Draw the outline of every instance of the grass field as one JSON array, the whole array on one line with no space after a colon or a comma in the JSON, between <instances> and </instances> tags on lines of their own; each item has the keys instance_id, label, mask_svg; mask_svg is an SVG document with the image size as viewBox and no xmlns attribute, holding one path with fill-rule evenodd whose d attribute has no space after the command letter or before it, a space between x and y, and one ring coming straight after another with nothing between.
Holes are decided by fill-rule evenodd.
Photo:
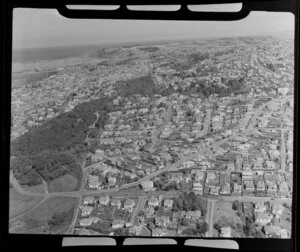
<instances>
[{"instance_id":1,"label":"grass field","mask_svg":"<svg viewBox=\"0 0 300 252\"><path fill-rule=\"evenodd\" d=\"M49 192L57 192L72 191L76 189L78 182L77 178L69 174L67 174L54 180L49 183Z\"/></svg>"},{"instance_id":2,"label":"grass field","mask_svg":"<svg viewBox=\"0 0 300 252\"><path fill-rule=\"evenodd\" d=\"M214 219L214 223L221 219L225 217L228 221L233 223L235 224L239 223L242 224L240 217L237 216L236 213L237 212L232 209L232 202L227 202L218 201L215 205Z\"/></svg>"},{"instance_id":3,"label":"grass field","mask_svg":"<svg viewBox=\"0 0 300 252\"><path fill-rule=\"evenodd\" d=\"M28 187L23 187L24 189L25 190L29 192L38 193L44 193L44 188L42 184L37 185Z\"/></svg>"},{"instance_id":4,"label":"grass field","mask_svg":"<svg viewBox=\"0 0 300 252\"><path fill-rule=\"evenodd\" d=\"M40 202L43 198L41 195L41 197L37 197L25 196L17 192L14 188L10 188L9 195L9 216L10 218L15 217L25 212L33 207Z\"/></svg>"},{"instance_id":5,"label":"grass field","mask_svg":"<svg viewBox=\"0 0 300 252\"><path fill-rule=\"evenodd\" d=\"M71 223L74 208L78 199L70 197L51 197L37 207L30 211L25 215L10 222L9 225L9 233L43 233L47 234L52 233L64 233L68 228ZM49 228L48 222L52 217L53 215L58 213L66 213L70 216L64 217L69 220L64 222L60 225L56 226L55 231Z\"/></svg>"}]
</instances>

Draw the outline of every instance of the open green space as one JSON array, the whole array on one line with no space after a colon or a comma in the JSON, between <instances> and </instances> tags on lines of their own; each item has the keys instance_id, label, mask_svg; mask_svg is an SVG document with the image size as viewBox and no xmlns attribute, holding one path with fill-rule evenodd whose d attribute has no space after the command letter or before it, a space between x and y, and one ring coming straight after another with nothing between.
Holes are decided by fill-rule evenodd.
<instances>
[{"instance_id":1,"label":"open green space","mask_svg":"<svg viewBox=\"0 0 300 252\"><path fill-rule=\"evenodd\" d=\"M42 196L38 197L32 196L26 196L19 193L13 188L10 188L9 193L9 216L10 218L15 217L19 215L24 213L32 208L40 202L43 198Z\"/></svg>"},{"instance_id":2,"label":"open green space","mask_svg":"<svg viewBox=\"0 0 300 252\"><path fill-rule=\"evenodd\" d=\"M69 174L67 174L55 179L49 183L49 192L57 192L72 191L76 189L78 182L77 178Z\"/></svg>"},{"instance_id":3,"label":"open green space","mask_svg":"<svg viewBox=\"0 0 300 252\"><path fill-rule=\"evenodd\" d=\"M77 198L69 197L51 197L35 208L30 211L26 214L14 220L9 223L9 229L10 233L44 233L48 234L65 233L71 223L73 216L75 207L78 200Z\"/></svg>"},{"instance_id":4,"label":"open green space","mask_svg":"<svg viewBox=\"0 0 300 252\"><path fill-rule=\"evenodd\" d=\"M103 127L107 119L107 114L111 109L110 99L104 98L83 103L75 107L72 111L61 114L47 122L39 128L33 128L21 136L11 142L11 154L16 157L11 160L11 167L17 180L21 185L34 186L42 183L42 178L48 183L58 178L63 177L60 181L55 182L56 186L63 180L71 183L70 185L66 185L67 189L71 188L76 189L79 187L79 182L74 188L74 179L72 180L63 176L70 173L77 181L81 181L82 173L80 164L84 154L89 150L89 146L84 141L89 130L89 126L92 125L96 118L96 111L100 114L99 119L95 125L98 130Z\"/></svg>"}]
</instances>

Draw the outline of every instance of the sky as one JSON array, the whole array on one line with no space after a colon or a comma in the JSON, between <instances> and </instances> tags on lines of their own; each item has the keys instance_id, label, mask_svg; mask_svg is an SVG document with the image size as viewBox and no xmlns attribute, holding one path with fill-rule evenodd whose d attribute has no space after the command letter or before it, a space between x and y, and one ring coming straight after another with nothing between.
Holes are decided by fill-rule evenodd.
<instances>
[{"instance_id":1,"label":"sky","mask_svg":"<svg viewBox=\"0 0 300 252\"><path fill-rule=\"evenodd\" d=\"M292 31L294 30L294 15L290 13L260 12L251 12L246 18L236 21L163 21L141 20L115 20L69 19L62 16L54 9L36 9L16 8L13 14L13 49L50 47L63 46L68 46L130 42L137 42L159 40L187 39L220 37L243 36L259 35L263 34Z\"/></svg>"}]
</instances>

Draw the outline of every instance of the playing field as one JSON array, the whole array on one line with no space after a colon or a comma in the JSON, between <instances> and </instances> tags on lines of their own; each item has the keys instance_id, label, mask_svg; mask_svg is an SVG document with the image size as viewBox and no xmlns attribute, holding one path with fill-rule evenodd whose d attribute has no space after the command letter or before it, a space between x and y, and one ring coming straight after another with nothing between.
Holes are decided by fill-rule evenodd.
<instances>
[{"instance_id":1,"label":"playing field","mask_svg":"<svg viewBox=\"0 0 300 252\"><path fill-rule=\"evenodd\" d=\"M51 197L41 204L35 208L19 218L15 219L9 223L9 228L10 233L64 233L68 228L71 223L74 211L74 208L78 200L77 198L69 197ZM53 217L53 216L59 214L64 214L64 215L60 222L58 220L55 224L55 227L51 226L49 222Z\"/></svg>"},{"instance_id":2,"label":"playing field","mask_svg":"<svg viewBox=\"0 0 300 252\"><path fill-rule=\"evenodd\" d=\"M43 198L42 196L38 197L29 196L25 196L17 192L14 188L10 188L9 195L9 217L12 218L24 213L32 208L40 202Z\"/></svg>"}]
</instances>

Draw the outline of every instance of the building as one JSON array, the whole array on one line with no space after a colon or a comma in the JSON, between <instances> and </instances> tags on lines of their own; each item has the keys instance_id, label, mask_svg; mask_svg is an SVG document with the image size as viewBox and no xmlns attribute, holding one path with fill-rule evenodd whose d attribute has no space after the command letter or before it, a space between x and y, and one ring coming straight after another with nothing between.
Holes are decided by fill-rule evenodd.
<instances>
[{"instance_id":1,"label":"building","mask_svg":"<svg viewBox=\"0 0 300 252\"><path fill-rule=\"evenodd\" d=\"M221 227L220 237L227 237L225 238L231 237L231 230L232 232L231 227Z\"/></svg>"},{"instance_id":2,"label":"building","mask_svg":"<svg viewBox=\"0 0 300 252\"><path fill-rule=\"evenodd\" d=\"M110 187L111 187L115 186L117 181L116 177L108 177L108 183Z\"/></svg>"},{"instance_id":3,"label":"building","mask_svg":"<svg viewBox=\"0 0 300 252\"><path fill-rule=\"evenodd\" d=\"M99 199L99 204L102 205L106 205L107 206L109 204L110 198L107 194L106 196L101 196Z\"/></svg>"},{"instance_id":4,"label":"building","mask_svg":"<svg viewBox=\"0 0 300 252\"><path fill-rule=\"evenodd\" d=\"M112 228L116 229L124 227L125 223L125 221L121 219L116 219L114 220L113 220L112 224Z\"/></svg>"},{"instance_id":5,"label":"building","mask_svg":"<svg viewBox=\"0 0 300 252\"><path fill-rule=\"evenodd\" d=\"M263 203L265 202L258 201L260 202L256 202L254 211L260 213L265 212L267 210L267 206Z\"/></svg>"},{"instance_id":6,"label":"building","mask_svg":"<svg viewBox=\"0 0 300 252\"><path fill-rule=\"evenodd\" d=\"M212 186L214 185L210 186L209 193L209 194L214 195L219 195L219 191L220 187L218 186Z\"/></svg>"},{"instance_id":7,"label":"building","mask_svg":"<svg viewBox=\"0 0 300 252\"><path fill-rule=\"evenodd\" d=\"M235 196L240 196L242 191L242 185L240 185L237 183L233 183L233 191L231 195L233 196L237 195Z\"/></svg>"},{"instance_id":8,"label":"building","mask_svg":"<svg viewBox=\"0 0 300 252\"><path fill-rule=\"evenodd\" d=\"M265 191L266 187L265 186L265 182L263 180L259 180L257 183L256 189L258 190L256 191Z\"/></svg>"},{"instance_id":9,"label":"building","mask_svg":"<svg viewBox=\"0 0 300 252\"><path fill-rule=\"evenodd\" d=\"M245 190L249 192L253 192L254 190L254 185L253 181L249 180L245 180L244 182L244 186Z\"/></svg>"},{"instance_id":10,"label":"building","mask_svg":"<svg viewBox=\"0 0 300 252\"><path fill-rule=\"evenodd\" d=\"M80 206L81 211L81 215L84 216L89 216L91 213L93 209L93 207L91 206Z\"/></svg>"},{"instance_id":11,"label":"building","mask_svg":"<svg viewBox=\"0 0 300 252\"><path fill-rule=\"evenodd\" d=\"M221 186L220 194L225 195L229 195L231 192L230 185L231 184L227 183L222 185Z\"/></svg>"},{"instance_id":12,"label":"building","mask_svg":"<svg viewBox=\"0 0 300 252\"><path fill-rule=\"evenodd\" d=\"M169 216L156 216L155 219L155 225L158 226L167 226L170 222Z\"/></svg>"},{"instance_id":13,"label":"building","mask_svg":"<svg viewBox=\"0 0 300 252\"><path fill-rule=\"evenodd\" d=\"M194 190L195 194L199 194L202 195L203 193L203 185L199 182L193 182L193 192Z\"/></svg>"},{"instance_id":14,"label":"building","mask_svg":"<svg viewBox=\"0 0 300 252\"><path fill-rule=\"evenodd\" d=\"M252 203L248 202L244 202L242 203L243 207L243 211L245 215L250 216L254 213L253 212L254 208Z\"/></svg>"},{"instance_id":15,"label":"building","mask_svg":"<svg viewBox=\"0 0 300 252\"><path fill-rule=\"evenodd\" d=\"M201 211L199 210L195 210L197 211L187 211L185 216L186 218L196 220L200 218L201 216Z\"/></svg>"},{"instance_id":16,"label":"building","mask_svg":"<svg viewBox=\"0 0 300 252\"><path fill-rule=\"evenodd\" d=\"M89 218L84 218L79 220L79 225L82 226L89 226L94 223L96 223L100 220L99 219L98 217L91 217Z\"/></svg>"},{"instance_id":17,"label":"building","mask_svg":"<svg viewBox=\"0 0 300 252\"><path fill-rule=\"evenodd\" d=\"M146 191L153 190L154 188L153 181L145 181L141 182L141 185L145 192Z\"/></svg>"},{"instance_id":18,"label":"building","mask_svg":"<svg viewBox=\"0 0 300 252\"><path fill-rule=\"evenodd\" d=\"M275 163L273 161L267 160L265 162L265 168L268 170L275 170Z\"/></svg>"},{"instance_id":19,"label":"building","mask_svg":"<svg viewBox=\"0 0 300 252\"><path fill-rule=\"evenodd\" d=\"M263 212L260 212L256 213L255 217L255 221L256 223L264 226L265 225L270 222L271 222L271 221L273 217L271 214L268 214Z\"/></svg>"},{"instance_id":20,"label":"building","mask_svg":"<svg viewBox=\"0 0 300 252\"><path fill-rule=\"evenodd\" d=\"M127 199L124 204L124 209L128 211L132 211L132 209L133 209L135 205L135 201L132 199Z\"/></svg>"},{"instance_id":21,"label":"building","mask_svg":"<svg viewBox=\"0 0 300 252\"><path fill-rule=\"evenodd\" d=\"M111 204L113 206L117 206L118 209L120 209L121 205L122 205L120 200L118 199L112 199Z\"/></svg>"},{"instance_id":22,"label":"building","mask_svg":"<svg viewBox=\"0 0 300 252\"><path fill-rule=\"evenodd\" d=\"M159 228L154 228L152 231L152 236L154 237L158 237L167 235L167 231L165 229Z\"/></svg>"},{"instance_id":23,"label":"building","mask_svg":"<svg viewBox=\"0 0 300 252\"><path fill-rule=\"evenodd\" d=\"M156 207L159 206L159 199L156 197L150 197L152 198L148 199L148 206Z\"/></svg>"},{"instance_id":24,"label":"building","mask_svg":"<svg viewBox=\"0 0 300 252\"><path fill-rule=\"evenodd\" d=\"M284 210L284 207L280 204L274 204L271 206L272 210L272 214L274 214L278 219L283 212Z\"/></svg>"},{"instance_id":25,"label":"building","mask_svg":"<svg viewBox=\"0 0 300 252\"><path fill-rule=\"evenodd\" d=\"M253 176L253 174L252 170L243 170L242 173L242 179L245 180L252 180Z\"/></svg>"},{"instance_id":26,"label":"building","mask_svg":"<svg viewBox=\"0 0 300 252\"><path fill-rule=\"evenodd\" d=\"M90 196L87 196L83 198L83 204L85 205L89 205L94 203L94 197Z\"/></svg>"},{"instance_id":27,"label":"building","mask_svg":"<svg viewBox=\"0 0 300 252\"><path fill-rule=\"evenodd\" d=\"M164 202L164 207L168 208L168 209L172 208L173 204L173 200L171 199L165 199Z\"/></svg>"}]
</instances>

